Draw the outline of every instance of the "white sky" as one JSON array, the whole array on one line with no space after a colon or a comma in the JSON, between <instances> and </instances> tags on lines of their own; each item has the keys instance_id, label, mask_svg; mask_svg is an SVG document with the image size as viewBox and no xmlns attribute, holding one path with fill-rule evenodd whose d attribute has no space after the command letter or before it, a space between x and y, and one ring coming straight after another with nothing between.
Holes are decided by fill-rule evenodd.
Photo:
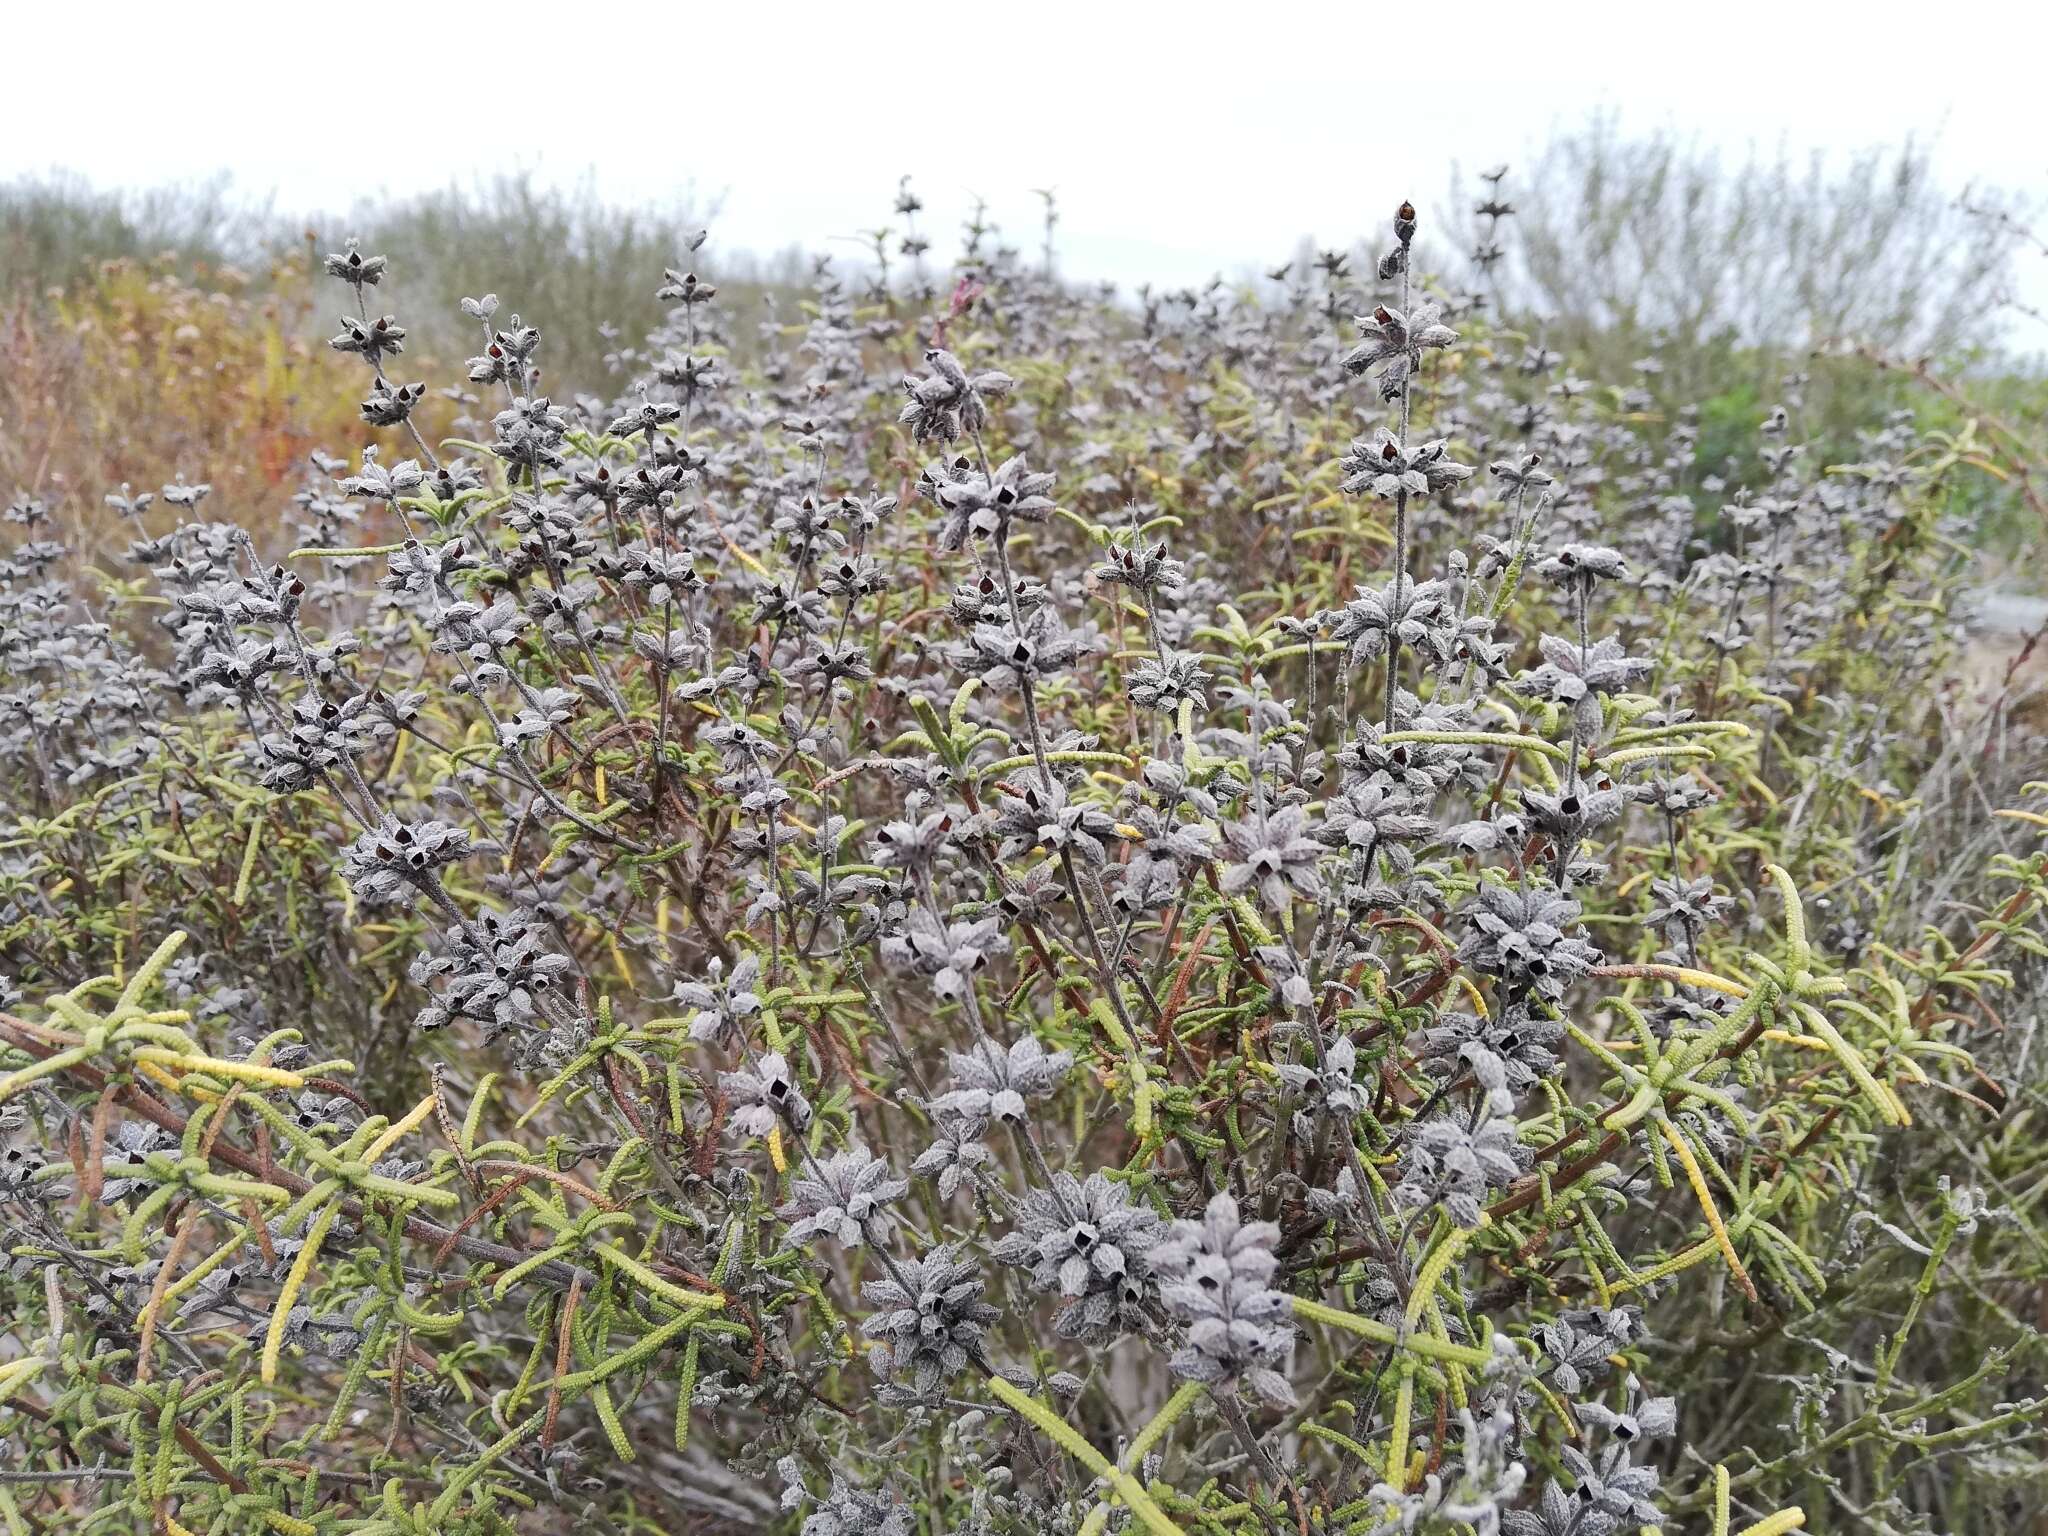
<instances>
[{"instance_id":1,"label":"white sky","mask_svg":"<svg viewBox=\"0 0 2048 1536\"><path fill-rule=\"evenodd\" d=\"M2048 201L2048 133L2042 118L2048 5L1835 3L1440 4L1401 12L1365 3L992 3L668 4L277 0L270 4L73 3L14 6L0 27L14 61L0 90L0 177L65 168L108 187L232 175L236 190L295 212L522 167L563 183L587 176L617 201L723 200L713 235L728 248L812 247L888 221L898 175L912 172L936 252L948 253L972 191L986 196L1008 239L1036 247L1039 185L1059 190L1061 267L1072 276L1178 284L1286 257L1303 236L1338 244L1378 225L1403 194L1437 206L1454 159L1470 170L1523 157L1552 130L1607 109L1627 132L1670 129L1741 158L1748 149L1843 152L1918 135L1956 188L1977 179Z\"/></svg>"}]
</instances>

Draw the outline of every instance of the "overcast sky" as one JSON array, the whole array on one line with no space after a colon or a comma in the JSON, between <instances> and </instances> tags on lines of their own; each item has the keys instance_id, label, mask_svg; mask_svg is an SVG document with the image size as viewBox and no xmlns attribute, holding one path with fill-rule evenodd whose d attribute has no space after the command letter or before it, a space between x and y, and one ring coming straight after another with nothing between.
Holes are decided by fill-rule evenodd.
<instances>
[{"instance_id":1,"label":"overcast sky","mask_svg":"<svg viewBox=\"0 0 2048 1536\"><path fill-rule=\"evenodd\" d=\"M1036 244L1037 186L1059 191L1061 264L1070 275L1179 284L1289 254L1301 238L1350 241L1406 194L1428 208L1447 192L1449 166L1513 162L1554 130L1604 109L1629 133L1669 129L1727 152L1844 152L1920 136L1949 180L2048 193L2048 133L2042 122L2048 8L2038 4L1457 4L1180 3L812 4L438 3L74 4L17 5L2 24L14 63L0 92L0 177L65 168L108 186L232 176L235 189L294 213L521 167L560 182L591 176L608 198L720 202L715 238L730 248L813 247L887 221L898 175L912 172L937 249L947 251L972 193L984 195L1009 238Z\"/></svg>"}]
</instances>

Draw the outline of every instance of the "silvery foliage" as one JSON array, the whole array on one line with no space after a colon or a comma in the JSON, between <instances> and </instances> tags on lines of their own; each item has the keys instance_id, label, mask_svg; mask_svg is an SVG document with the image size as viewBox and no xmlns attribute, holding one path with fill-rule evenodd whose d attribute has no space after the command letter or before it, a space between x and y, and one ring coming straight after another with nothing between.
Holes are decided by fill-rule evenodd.
<instances>
[{"instance_id":1,"label":"silvery foliage","mask_svg":"<svg viewBox=\"0 0 2048 1536\"><path fill-rule=\"evenodd\" d=\"M537 913L515 909L504 914L487 912L449 935L444 950L419 954L409 969L410 980L429 991L432 999L415 1018L416 1027L432 1031L464 1018L478 1022L487 1040L506 1030L534 1024L540 1016L541 997L564 993L575 962L555 950L553 938Z\"/></svg>"},{"instance_id":2,"label":"silvery foliage","mask_svg":"<svg viewBox=\"0 0 2048 1536\"><path fill-rule=\"evenodd\" d=\"M1581 912L1580 904L1543 883L1533 882L1527 888L1491 883L1483 885L1461 914L1468 926L1458 954L1482 971L1498 978L1517 995L1531 994L1554 1003L1561 998L1566 987L1600 961L1600 950L1574 932Z\"/></svg>"},{"instance_id":3,"label":"silvery foliage","mask_svg":"<svg viewBox=\"0 0 2048 1536\"><path fill-rule=\"evenodd\" d=\"M438 871L465 858L472 850L469 831L434 818L407 823L387 814L378 826L365 829L348 849L343 859L342 874L359 898L369 902L388 902L432 890Z\"/></svg>"},{"instance_id":4,"label":"silvery foliage","mask_svg":"<svg viewBox=\"0 0 2048 1536\"><path fill-rule=\"evenodd\" d=\"M997 1165L996 1155L981 1138L986 1129L985 1123L977 1127L955 1115L940 1113L933 1128L931 1144L912 1162L910 1171L918 1177L932 1179L940 1199L951 1200L964 1182L976 1188L994 1175Z\"/></svg>"},{"instance_id":5,"label":"silvery foliage","mask_svg":"<svg viewBox=\"0 0 2048 1536\"><path fill-rule=\"evenodd\" d=\"M1483 1085L1491 1077L1476 1123L1469 1124L1460 1116L1442 1111L1419 1122L1403 1157L1400 1179L1392 1193L1397 1204L1418 1209L1441 1208L1457 1225L1468 1230L1479 1226L1487 1198L1513 1181L1528 1166L1532 1153L1518 1141L1513 1113L1514 1103L1498 1067L1479 1057L1477 1074Z\"/></svg>"},{"instance_id":6,"label":"silvery foliage","mask_svg":"<svg viewBox=\"0 0 2048 1536\"><path fill-rule=\"evenodd\" d=\"M987 426L989 401L1006 395L1015 381L998 370L989 370L970 376L951 352L938 348L926 351L924 360L931 373L921 379L906 376L902 385L909 398L898 419L912 428L915 439L920 443L935 437L950 442L964 435L977 435Z\"/></svg>"},{"instance_id":7,"label":"silvery foliage","mask_svg":"<svg viewBox=\"0 0 2048 1536\"><path fill-rule=\"evenodd\" d=\"M1230 895L1254 888L1272 910L1285 908L1293 897L1313 900L1322 894L1321 864L1325 849L1308 834L1309 820L1304 807L1290 806L1256 820L1227 822L1223 829L1226 859L1221 888Z\"/></svg>"},{"instance_id":8,"label":"silvery foliage","mask_svg":"<svg viewBox=\"0 0 2048 1536\"><path fill-rule=\"evenodd\" d=\"M974 974L994 958L1007 951L1008 941L1000 921L993 917L947 922L921 909L909 914L901 931L883 938L882 950L884 957L927 978L933 992L941 999L958 999L965 996Z\"/></svg>"},{"instance_id":9,"label":"silvery foliage","mask_svg":"<svg viewBox=\"0 0 2048 1536\"><path fill-rule=\"evenodd\" d=\"M1061 1298L1055 1325L1060 1337L1102 1343L1124 1332L1144 1329L1148 1305L1157 1299L1158 1287L1152 1273L1152 1255L1164 1232L1155 1212L1133 1201L1127 1191L1098 1170L1082 1181L1064 1172L1056 1173L1049 1188L1029 1190L1017 1211L1015 1229L997 1242L991 1252L999 1262L1024 1268L1035 1290Z\"/></svg>"},{"instance_id":10,"label":"silvery foliage","mask_svg":"<svg viewBox=\"0 0 2048 1536\"><path fill-rule=\"evenodd\" d=\"M779 1458L775 1468L783 1484L779 1507L786 1511L797 1511L814 1502L815 1508L805 1518L799 1536L911 1536L915 1528L912 1509L888 1486L873 1491L853 1485L835 1470L827 1495L814 1501L804 1484L801 1463L793 1455Z\"/></svg>"},{"instance_id":11,"label":"silvery foliage","mask_svg":"<svg viewBox=\"0 0 2048 1536\"><path fill-rule=\"evenodd\" d=\"M903 1383L914 1396L927 1397L949 1379L984 1359L983 1337L1001 1313L983 1299L983 1284L973 1260L961 1257L953 1246L941 1244L920 1256L892 1261L882 1277L865 1282L860 1295L874 1310L862 1324L862 1332L875 1342L868 1357L876 1372L893 1383Z\"/></svg>"},{"instance_id":12,"label":"silvery foliage","mask_svg":"<svg viewBox=\"0 0 2048 1536\"><path fill-rule=\"evenodd\" d=\"M1428 1471L1419 1490L1401 1491L1382 1481L1370 1488L1368 1496L1387 1523L1377 1528L1408 1533L1468 1527L1478 1536L1499 1536L1527 1477L1526 1467L1514 1457L1518 1442L1515 1414L1503 1402L1481 1419L1469 1408L1459 1410L1459 1455L1452 1471Z\"/></svg>"},{"instance_id":13,"label":"silvery foliage","mask_svg":"<svg viewBox=\"0 0 2048 1536\"><path fill-rule=\"evenodd\" d=\"M1372 313L1356 320L1363 339L1342 361L1345 368L1355 374L1377 373L1382 398L1392 400L1402 395L1412 374L1420 366L1424 350L1449 347L1459 339L1456 331L1442 323L1443 306L1428 300L1407 314L1383 304L1375 307Z\"/></svg>"},{"instance_id":14,"label":"silvery foliage","mask_svg":"<svg viewBox=\"0 0 2048 1536\"><path fill-rule=\"evenodd\" d=\"M1671 1436L1678 1426L1675 1399L1645 1397L1639 1381L1634 1376L1627 1377L1628 1408L1619 1412L1595 1400L1581 1408L1597 1449L1568 1444L1560 1453L1567 1475L1546 1482L1535 1510L1510 1510L1502 1527L1508 1536L1606 1536L1629 1527L1656 1522L1661 1518L1653 1498L1662 1482L1658 1469L1633 1459L1649 1440Z\"/></svg>"},{"instance_id":15,"label":"silvery foliage","mask_svg":"<svg viewBox=\"0 0 2048 1536\"><path fill-rule=\"evenodd\" d=\"M784 1234L785 1245L808 1244L828 1237L851 1249L867 1241L887 1242L894 1227L887 1208L908 1193L908 1182L891 1178L887 1163L856 1146L824 1157L792 1180L790 1199L776 1214L792 1224Z\"/></svg>"},{"instance_id":16,"label":"silvery foliage","mask_svg":"<svg viewBox=\"0 0 2048 1536\"><path fill-rule=\"evenodd\" d=\"M933 1100L933 1109L943 1116L956 1118L977 1136L992 1122L1020 1128L1028 1122L1030 1102L1049 1098L1072 1067L1072 1056L1066 1051L1047 1051L1036 1037L1026 1035L1006 1048L992 1040L982 1039L967 1051L949 1054L953 1087Z\"/></svg>"},{"instance_id":17,"label":"silvery foliage","mask_svg":"<svg viewBox=\"0 0 2048 1536\"><path fill-rule=\"evenodd\" d=\"M766 1136L782 1122L801 1134L811 1123L812 1108L783 1053L772 1051L763 1053L755 1063L721 1075L720 1087L736 1106L731 1125L743 1135Z\"/></svg>"},{"instance_id":18,"label":"silvery foliage","mask_svg":"<svg viewBox=\"0 0 2048 1536\"><path fill-rule=\"evenodd\" d=\"M1298 1063L1286 1063L1276 1068L1284 1085L1305 1102L1303 1130L1308 1128L1307 1121L1318 1114L1342 1122L1350 1122L1365 1108L1366 1090L1356 1079L1357 1049L1350 1039L1340 1037L1325 1050L1320 1068Z\"/></svg>"},{"instance_id":19,"label":"silvery foliage","mask_svg":"<svg viewBox=\"0 0 2048 1536\"><path fill-rule=\"evenodd\" d=\"M756 989L760 974L759 958L750 954L741 957L727 974L724 964L714 955L707 964L706 979L678 982L670 995L675 1002L695 1010L688 1023L692 1039L732 1045L744 1039L749 1025L763 1005Z\"/></svg>"},{"instance_id":20,"label":"silvery foliage","mask_svg":"<svg viewBox=\"0 0 2048 1536\"><path fill-rule=\"evenodd\" d=\"M1280 1232L1273 1222L1242 1222L1237 1200L1221 1192L1210 1200L1200 1220L1179 1219L1153 1254L1153 1271L1162 1277L1162 1298L1173 1316L1186 1325L1186 1344L1171 1357L1173 1373L1185 1379L1226 1388L1242 1381L1260 1397L1280 1406L1293 1406L1297 1398L1283 1371L1295 1341L1289 1296L1270 1287L1279 1265L1273 1249Z\"/></svg>"},{"instance_id":21,"label":"silvery foliage","mask_svg":"<svg viewBox=\"0 0 2048 1536\"><path fill-rule=\"evenodd\" d=\"M1612 1373L1611 1357L1641 1340L1643 1331L1641 1310L1633 1307L1603 1308L1563 1310L1555 1320L1537 1325L1530 1334L1542 1352L1551 1377L1558 1390L1578 1398Z\"/></svg>"}]
</instances>

